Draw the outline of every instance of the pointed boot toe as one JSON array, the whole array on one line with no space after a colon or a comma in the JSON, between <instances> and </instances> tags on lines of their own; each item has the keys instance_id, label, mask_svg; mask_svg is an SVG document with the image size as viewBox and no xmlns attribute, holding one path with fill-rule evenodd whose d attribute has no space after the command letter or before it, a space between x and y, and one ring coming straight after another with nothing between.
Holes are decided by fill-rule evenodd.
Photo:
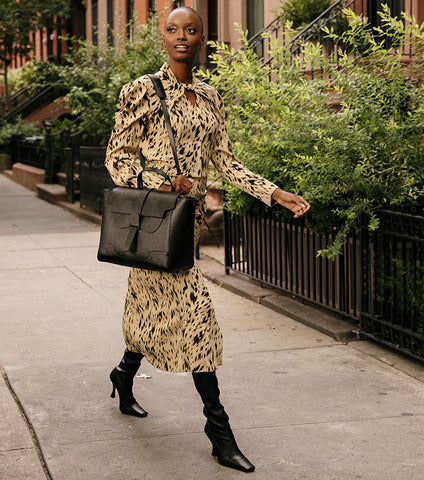
<instances>
[{"instance_id":1,"label":"pointed boot toe","mask_svg":"<svg viewBox=\"0 0 424 480\"><path fill-rule=\"evenodd\" d=\"M213 446L212 455L217 457L219 463L223 466L239 470L247 473L252 472L255 470L254 466L244 455L240 450L237 445L230 429L225 435L216 436L213 432L208 422L205 427L205 433L210 440Z\"/></svg>"},{"instance_id":2,"label":"pointed boot toe","mask_svg":"<svg viewBox=\"0 0 424 480\"><path fill-rule=\"evenodd\" d=\"M253 472L255 469L254 465L240 452L238 452L227 458L222 458L221 460L218 456L218 460L221 465L231 468L239 470L246 473Z\"/></svg>"},{"instance_id":3,"label":"pointed boot toe","mask_svg":"<svg viewBox=\"0 0 424 480\"><path fill-rule=\"evenodd\" d=\"M119 398L119 410L124 414L139 417L146 417L148 414L138 403L134 397L132 392L134 372L125 372L118 367L112 370L110 377L113 387L111 397L115 398L115 390L118 390Z\"/></svg>"},{"instance_id":4,"label":"pointed boot toe","mask_svg":"<svg viewBox=\"0 0 424 480\"><path fill-rule=\"evenodd\" d=\"M120 409L121 413L138 417L146 417L149 413L143 409L134 398L134 402L127 405L120 405Z\"/></svg>"}]
</instances>

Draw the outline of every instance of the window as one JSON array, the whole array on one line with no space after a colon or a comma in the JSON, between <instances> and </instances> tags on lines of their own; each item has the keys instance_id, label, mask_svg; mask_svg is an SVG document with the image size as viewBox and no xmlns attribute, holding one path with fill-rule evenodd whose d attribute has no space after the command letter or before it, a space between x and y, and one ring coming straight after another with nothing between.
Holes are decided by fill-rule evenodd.
<instances>
[{"instance_id":1,"label":"window","mask_svg":"<svg viewBox=\"0 0 424 480\"><path fill-rule=\"evenodd\" d=\"M247 23L248 35L250 39L257 33L263 29L264 25L264 0L247 0ZM256 53L261 59L263 56L263 41L256 48Z\"/></svg>"},{"instance_id":2,"label":"window","mask_svg":"<svg viewBox=\"0 0 424 480\"><path fill-rule=\"evenodd\" d=\"M98 4L97 0L92 0L92 38L93 44L97 44L98 42Z\"/></svg>"},{"instance_id":3,"label":"window","mask_svg":"<svg viewBox=\"0 0 424 480\"><path fill-rule=\"evenodd\" d=\"M107 0L107 35L108 43L113 46L114 28L114 0Z\"/></svg>"},{"instance_id":4,"label":"window","mask_svg":"<svg viewBox=\"0 0 424 480\"><path fill-rule=\"evenodd\" d=\"M382 4L386 4L390 8L391 16L401 19L400 13L405 10L405 4L404 0L367 0L367 10L368 14L369 22L372 27L382 27L384 30L384 26L382 23L381 18L378 12L382 11ZM385 37L384 35L379 36L380 38L385 40L386 48L390 48L393 44L393 40L389 37Z\"/></svg>"},{"instance_id":5,"label":"window","mask_svg":"<svg viewBox=\"0 0 424 480\"><path fill-rule=\"evenodd\" d=\"M398 16L399 18L401 12L404 11L404 0L368 0L367 4L368 15L370 23L374 26L381 26L381 19L377 12L382 11L382 4L386 4L390 9L392 17Z\"/></svg>"},{"instance_id":6,"label":"window","mask_svg":"<svg viewBox=\"0 0 424 480\"><path fill-rule=\"evenodd\" d=\"M206 40L217 41L218 39L218 0L208 0L207 20L208 34L208 39ZM206 65L209 69L214 67L208 62L211 55L215 53L215 49L210 45L206 43Z\"/></svg>"},{"instance_id":7,"label":"window","mask_svg":"<svg viewBox=\"0 0 424 480\"><path fill-rule=\"evenodd\" d=\"M132 24L134 13L134 0L127 0L127 25L128 23L127 27L127 36L132 42L133 36L133 24Z\"/></svg>"}]
</instances>

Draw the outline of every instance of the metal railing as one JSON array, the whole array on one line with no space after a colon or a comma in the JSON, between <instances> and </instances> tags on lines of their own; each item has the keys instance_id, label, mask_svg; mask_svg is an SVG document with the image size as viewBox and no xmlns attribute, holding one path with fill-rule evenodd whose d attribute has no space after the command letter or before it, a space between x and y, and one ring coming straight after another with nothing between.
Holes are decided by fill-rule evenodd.
<instances>
[{"instance_id":1,"label":"metal railing","mask_svg":"<svg viewBox=\"0 0 424 480\"><path fill-rule=\"evenodd\" d=\"M275 41L289 48L291 58L298 57L303 58L305 54L305 44L313 42L323 44L323 54L338 65L339 47L344 48L328 37L323 28L332 27L335 32L341 33L346 27L346 21L343 11L347 7L363 18L364 23L368 23L370 27L381 26L379 17L373 9L374 15L369 19L368 14L369 4L366 0L336 0L332 5L308 25L296 33L288 31L286 27L285 22L281 16L276 18L268 25L249 39L249 47L256 52L263 66L272 65L274 57L268 55L271 42ZM413 9L413 0L388 0L379 2L378 6L382 3L389 3L389 6L398 5L399 9L411 15L415 13ZM316 75L322 75L321 66L305 65L305 70L312 78ZM403 46L402 54L408 57L412 57L414 52L412 45ZM211 73L217 73L217 68L212 68ZM235 57L229 57L230 60Z\"/></svg>"},{"instance_id":2,"label":"metal railing","mask_svg":"<svg viewBox=\"0 0 424 480\"><path fill-rule=\"evenodd\" d=\"M43 88L34 94L30 94L30 90L29 87L24 87L18 92L7 102L3 102L2 106L3 114L3 118L7 121L13 121L17 116L21 116L24 118L31 113L61 96L66 93L66 89L61 84L54 84Z\"/></svg>"},{"instance_id":3,"label":"metal railing","mask_svg":"<svg viewBox=\"0 0 424 480\"><path fill-rule=\"evenodd\" d=\"M22 135L12 135L11 140L11 164L20 163L41 169L45 169L45 151L41 144L43 138L42 136L30 137L25 137Z\"/></svg>"},{"instance_id":4,"label":"metal railing","mask_svg":"<svg viewBox=\"0 0 424 480\"><path fill-rule=\"evenodd\" d=\"M31 90L29 86L24 86L14 93L7 99L7 98L2 99L0 103L0 109L1 109L0 113L2 117L8 113L16 108L19 104L28 99L31 95Z\"/></svg>"},{"instance_id":5,"label":"metal railing","mask_svg":"<svg viewBox=\"0 0 424 480\"><path fill-rule=\"evenodd\" d=\"M344 248L343 253L334 261L316 256L317 251L324 248L335 238L333 234L324 236L314 233L306 227L303 221L281 220L263 210L259 216L239 216L226 211L224 215L225 247L225 269L239 272L259 281L263 284L274 287L291 294L295 294L298 298L327 308L356 320L359 315L359 301L361 294L360 279L358 275L359 267L359 239L355 237L351 238Z\"/></svg>"},{"instance_id":6,"label":"metal railing","mask_svg":"<svg viewBox=\"0 0 424 480\"><path fill-rule=\"evenodd\" d=\"M82 142L84 131L80 131L68 136L66 145L64 148L63 153L65 162L66 184L66 188L67 198L70 203L74 203L79 198L80 180L80 146Z\"/></svg>"},{"instance_id":7,"label":"metal railing","mask_svg":"<svg viewBox=\"0 0 424 480\"><path fill-rule=\"evenodd\" d=\"M342 315L359 323L361 334L424 361L424 208L412 213L395 212L384 210L377 212L382 226L371 235L365 227L357 234L349 238L341 253L334 261L317 256L318 250L325 248L334 238L334 234L320 235L309 230L302 220L282 221L264 210L258 216L241 216L225 212L225 265L227 272L235 271L301 299Z\"/></svg>"},{"instance_id":8,"label":"metal railing","mask_svg":"<svg viewBox=\"0 0 424 480\"><path fill-rule=\"evenodd\" d=\"M361 315L361 330L364 335L419 359L424 359L424 209L420 208L416 212L410 213L387 211L379 211L380 227L373 235L364 232L366 240L364 243L367 248L363 250L363 291Z\"/></svg>"},{"instance_id":9,"label":"metal railing","mask_svg":"<svg viewBox=\"0 0 424 480\"><path fill-rule=\"evenodd\" d=\"M106 147L90 146L79 146L80 172L80 203L81 207L85 207L90 209L99 214L102 214L102 206L103 190L106 188L112 188L114 184L104 164L106 152Z\"/></svg>"}]
</instances>

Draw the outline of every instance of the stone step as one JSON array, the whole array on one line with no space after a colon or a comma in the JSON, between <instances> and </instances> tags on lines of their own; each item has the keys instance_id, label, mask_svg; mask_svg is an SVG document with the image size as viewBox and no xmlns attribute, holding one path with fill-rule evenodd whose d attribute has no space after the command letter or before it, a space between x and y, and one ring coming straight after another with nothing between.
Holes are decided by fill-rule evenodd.
<instances>
[{"instance_id":1,"label":"stone step","mask_svg":"<svg viewBox=\"0 0 424 480\"><path fill-rule=\"evenodd\" d=\"M62 185L58 184L47 184L41 183L36 185L36 189L39 197L53 204L58 204L67 200L66 188Z\"/></svg>"},{"instance_id":2,"label":"stone step","mask_svg":"<svg viewBox=\"0 0 424 480\"><path fill-rule=\"evenodd\" d=\"M12 179L23 186L37 192L36 184L44 183L45 179L45 170L20 163L15 163L12 167Z\"/></svg>"},{"instance_id":3,"label":"stone step","mask_svg":"<svg viewBox=\"0 0 424 480\"><path fill-rule=\"evenodd\" d=\"M58 172L57 174L57 178L59 185L65 186L66 187L67 180L67 176L65 172Z\"/></svg>"}]
</instances>

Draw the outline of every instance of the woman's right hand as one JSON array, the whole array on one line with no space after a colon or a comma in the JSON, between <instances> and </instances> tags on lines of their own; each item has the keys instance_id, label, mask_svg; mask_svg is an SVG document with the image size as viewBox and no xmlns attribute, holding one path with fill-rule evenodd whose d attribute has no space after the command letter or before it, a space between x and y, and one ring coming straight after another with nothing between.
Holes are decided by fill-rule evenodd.
<instances>
[{"instance_id":1,"label":"woman's right hand","mask_svg":"<svg viewBox=\"0 0 424 480\"><path fill-rule=\"evenodd\" d=\"M193 179L188 178L182 175L178 175L180 176L177 176L173 183L174 190L179 193L185 194L189 193L192 187L194 182ZM171 189L170 185L163 183L159 188L159 190L170 191L171 191Z\"/></svg>"}]
</instances>

